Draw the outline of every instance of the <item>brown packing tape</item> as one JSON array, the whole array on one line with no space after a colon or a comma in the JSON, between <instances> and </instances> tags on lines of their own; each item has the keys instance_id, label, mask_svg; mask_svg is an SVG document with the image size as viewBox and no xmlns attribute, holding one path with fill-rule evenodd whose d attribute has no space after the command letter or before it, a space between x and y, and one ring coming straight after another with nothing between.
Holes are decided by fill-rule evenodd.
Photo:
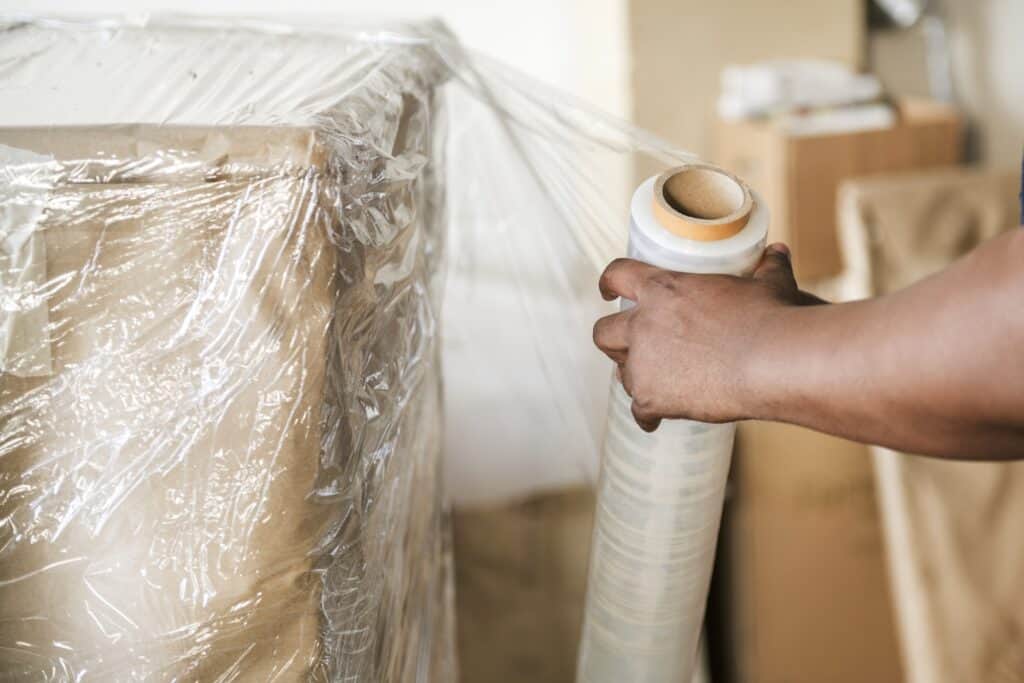
<instances>
[{"instance_id":1,"label":"brown packing tape","mask_svg":"<svg viewBox=\"0 0 1024 683\"><path fill-rule=\"evenodd\" d=\"M725 239L738 233L746 226L753 208L753 197L748 187L737 177L717 167L707 164L688 164L670 169L659 176L655 183L653 205L655 219L668 231L680 237L701 241L715 241Z\"/></svg>"}]
</instances>

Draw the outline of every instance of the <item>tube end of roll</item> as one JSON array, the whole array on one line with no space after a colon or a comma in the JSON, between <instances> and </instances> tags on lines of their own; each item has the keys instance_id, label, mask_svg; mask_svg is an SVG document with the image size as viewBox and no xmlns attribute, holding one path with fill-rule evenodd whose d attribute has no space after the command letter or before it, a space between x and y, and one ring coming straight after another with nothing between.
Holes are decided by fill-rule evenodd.
<instances>
[{"instance_id":1,"label":"tube end of roll","mask_svg":"<svg viewBox=\"0 0 1024 683\"><path fill-rule=\"evenodd\" d=\"M746 226L753 208L753 197L748 187L735 176L714 165L695 163L672 168L661 174L655 182L653 203L654 217L663 228L680 237L700 241L714 241L726 239L738 233Z\"/></svg>"}]
</instances>

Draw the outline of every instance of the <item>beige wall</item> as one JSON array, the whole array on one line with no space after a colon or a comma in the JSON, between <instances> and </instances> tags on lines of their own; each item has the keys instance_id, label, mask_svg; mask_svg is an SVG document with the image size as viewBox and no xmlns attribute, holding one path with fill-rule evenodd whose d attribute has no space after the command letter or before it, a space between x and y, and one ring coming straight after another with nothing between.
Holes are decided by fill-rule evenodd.
<instances>
[{"instance_id":1,"label":"beige wall","mask_svg":"<svg viewBox=\"0 0 1024 683\"><path fill-rule=\"evenodd\" d=\"M763 0L631 0L629 10L629 37L633 58L633 121L658 133L680 147L706 157L712 154L713 111L718 89L719 72L724 65L770 58L795 57L829 57L860 66L863 50L863 0L790 0L786 2L767 2ZM644 177L654 169L638 169Z\"/></svg>"}]
</instances>

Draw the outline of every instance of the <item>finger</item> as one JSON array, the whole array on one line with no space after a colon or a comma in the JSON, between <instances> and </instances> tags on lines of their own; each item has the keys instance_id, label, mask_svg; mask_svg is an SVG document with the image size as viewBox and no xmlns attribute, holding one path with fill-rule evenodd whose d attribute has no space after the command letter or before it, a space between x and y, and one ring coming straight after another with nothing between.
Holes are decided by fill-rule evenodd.
<instances>
[{"instance_id":1,"label":"finger","mask_svg":"<svg viewBox=\"0 0 1024 683\"><path fill-rule=\"evenodd\" d=\"M656 430L660 424L661 419L645 413L639 409L635 400L631 406L631 412L635 420L642 430L646 432L652 432Z\"/></svg>"},{"instance_id":2,"label":"finger","mask_svg":"<svg viewBox=\"0 0 1024 683\"><path fill-rule=\"evenodd\" d=\"M599 279L599 288L604 299L609 301L619 297L625 298L636 302L647 278L658 271L656 267L632 259L620 258L613 260L606 268Z\"/></svg>"},{"instance_id":3,"label":"finger","mask_svg":"<svg viewBox=\"0 0 1024 683\"><path fill-rule=\"evenodd\" d=\"M629 370L628 363L623 362L621 363L617 363L616 376L623 388L623 389L628 396L632 397L632 385L631 376Z\"/></svg>"},{"instance_id":4,"label":"finger","mask_svg":"<svg viewBox=\"0 0 1024 683\"><path fill-rule=\"evenodd\" d=\"M781 288L797 288L796 282L792 269L790 250L785 244L775 243L767 247L760 262L753 272L753 278L768 282Z\"/></svg>"},{"instance_id":5,"label":"finger","mask_svg":"<svg viewBox=\"0 0 1024 683\"><path fill-rule=\"evenodd\" d=\"M624 354L628 349L629 320L632 315L632 310L603 317L597 320L593 328L593 340L596 346L614 359L619 360L611 354Z\"/></svg>"},{"instance_id":6,"label":"finger","mask_svg":"<svg viewBox=\"0 0 1024 683\"><path fill-rule=\"evenodd\" d=\"M618 365L624 364L628 358L628 350L606 350L602 349L603 353Z\"/></svg>"}]
</instances>

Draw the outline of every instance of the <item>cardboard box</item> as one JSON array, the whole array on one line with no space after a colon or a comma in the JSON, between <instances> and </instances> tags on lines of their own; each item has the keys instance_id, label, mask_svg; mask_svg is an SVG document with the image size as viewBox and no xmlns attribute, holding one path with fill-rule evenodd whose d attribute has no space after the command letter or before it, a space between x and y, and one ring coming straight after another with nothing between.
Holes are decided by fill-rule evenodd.
<instances>
[{"instance_id":1,"label":"cardboard box","mask_svg":"<svg viewBox=\"0 0 1024 683\"><path fill-rule=\"evenodd\" d=\"M793 250L794 267L799 278L813 280L837 275L843 269L836 229L836 190L843 180L877 173L956 165L962 157L962 119L952 107L921 100L906 100L898 105L898 123L887 129L823 135L797 136L787 133L780 124L769 121L718 122L715 161L743 178L762 195L772 211L770 240L787 242Z\"/></svg>"},{"instance_id":2,"label":"cardboard box","mask_svg":"<svg viewBox=\"0 0 1024 683\"><path fill-rule=\"evenodd\" d=\"M436 362L406 393L375 394L372 417L350 408L367 372L394 386L409 357L433 357L430 340L410 351L422 317L422 300L406 294L428 277L418 265L386 285L373 277L389 265L423 257L413 236L436 226L420 174L358 188L338 172L347 161L312 127L124 126L0 127L0 173L10 188L0 199L0 216L39 242L16 254L46 278L39 304L21 294L1 319L21 332L0 350L0 402L3 407L0 515L16 533L5 531L0 575L17 579L0 582L0 679L37 679L56 669L75 679L302 680L337 677L397 680L439 673L449 648L437 469L440 405ZM352 237L362 210L395 227L396 237L377 245ZM388 438L386 459L369 434L385 421L400 436ZM394 154L404 154L420 141L395 133ZM362 207L350 208L337 195L362 192ZM381 470L369 481L361 472L369 461ZM4 276L22 272L7 262ZM374 505L351 504L365 495Z\"/></svg>"},{"instance_id":3,"label":"cardboard box","mask_svg":"<svg viewBox=\"0 0 1024 683\"><path fill-rule=\"evenodd\" d=\"M902 673L871 463L865 446L789 425L748 421L740 425L723 525L713 599L717 608L711 638L718 638L718 680L748 683L899 683Z\"/></svg>"},{"instance_id":4,"label":"cardboard box","mask_svg":"<svg viewBox=\"0 0 1024 683\"><path fill-rule=\"evenodd\" d=\"M730 0L726 3L703 0L632 0L627 6L632 68L632 120L638 125L705 159L711 154L715 127L715 105L722 67L776 58L807 58L835 60L854 68L862 67L866 27L866 0L788 0L784 2L766 2L762 0ZM662 161L641 156L637 161L636 184L664 169Z\"/></svg>"}]
</instances>

